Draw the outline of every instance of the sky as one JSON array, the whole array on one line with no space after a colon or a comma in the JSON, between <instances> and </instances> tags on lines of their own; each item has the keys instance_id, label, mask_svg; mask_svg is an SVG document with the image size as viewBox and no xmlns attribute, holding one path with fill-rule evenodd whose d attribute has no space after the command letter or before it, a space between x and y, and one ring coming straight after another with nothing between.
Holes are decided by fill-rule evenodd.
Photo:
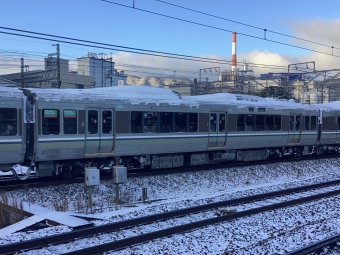
<instances>
[{"instance_id":1,"label":"sky","mask_svg":"<svg viewBox=\"0 0 340 255\"><path fill-rule=\"evenodd\" d=\"M21 1L17 0L1 0L0 26L104 43L120 46L215 59L231 60L231 31L237 32L237 60L240 65L244 60L251 63L257 77L262 73L287 71L287 64L315 61L317 70L334 69L340 68L340 58L326 54L340 55L340 21L339 16L340 2L336 0L314 1L301 0L297 1L289 0L228 1L224 0L196 1L190 0L183 1L177 0L90 0L74 1L60 0L56 1L42 0ZM84 56L89 52L112 54L117 69L123 70L128 74L143 76L182 75L186 74L191 78L199 76L199 69L218 67L222 70L230 70L230 64L188 61L137 54L109 49L105 49L60 43L61 57L72 60ZM0 74L18 71L21 56L25 58L25 64L30 65L30 70L42 68L42 58L56 51L52 41L45 41L0 33ZM317 44L295 39L290 36L318 43ZM71 61L71 68L76 69L76 63ZM258 66L263 65L273 65L280 68ZM0 32L11 32L1 28ZM209 16L197 12L202 12L214 16ZM301 48L313 49L312 52ZM289 36L278 35L278 32ZM263 29L267 29L266 35ZM198 11L194 12L187 9Z\"/></svg>"}]
</instances>

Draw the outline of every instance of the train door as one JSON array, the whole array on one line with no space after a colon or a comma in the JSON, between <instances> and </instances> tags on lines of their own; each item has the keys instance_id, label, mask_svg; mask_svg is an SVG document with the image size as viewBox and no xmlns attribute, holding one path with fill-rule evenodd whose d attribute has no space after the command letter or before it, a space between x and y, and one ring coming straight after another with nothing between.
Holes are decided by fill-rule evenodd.
<instances>
[{"instance_id":1,"label":"train door","mask_svg":"<svg viewBox=\"0 0 340 255\"><path fill-rule=\"evenodd\" d=\"M219 147L219 148L223 147L224 149L226 142L226 113L218 112L211 112L209 118L209 133L208 148L215 148Z\"/></svg>"},{"instance_id":2,"label":"train door","mask_svg":"<svg viewBox=\"0 0 340 255\"><path fill-rule=\"evenodd\" d=\"M289 118L289 126L288 135L288 139L287 143L298 143L300 142L301 134L301 115L290 115Z\"/></svg>"},{"instance_id":3,"label":"train door","mask_svg":"<svg viewBox=\"0 0 340 255\"><path fill-rule=\"evenodd\" d=\"M96 109L88 108L87 111L87 115L86 122L87 120L86 131L86 135L85 154L102 154L113 153L114 144L113 121L113 109Z\"/></svg>"}]
</instances>

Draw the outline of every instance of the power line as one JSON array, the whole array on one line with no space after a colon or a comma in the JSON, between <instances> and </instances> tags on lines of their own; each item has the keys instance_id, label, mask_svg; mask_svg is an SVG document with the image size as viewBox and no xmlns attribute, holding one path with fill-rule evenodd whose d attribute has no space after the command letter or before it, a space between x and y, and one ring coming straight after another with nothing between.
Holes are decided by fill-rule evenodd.
<instances>
[{"instance_id":1,"label":"power line","mask_svg":"<svg viewBox=\"0 0 340 255\"><path fill-rule=\"evenodd\" d=\"M123 7L132 9L160 16L180 21L192 24L210 28L221 31L229 32L231 33L236 31L233 31L205 24L192 21L163 14L150 11L134 7L130 7L130 6L110 1L106 0L100 0L100 1L115 5L121 6ZM332 51L332 54L315 50L308 48L295 45L287 43L281 42L260 37L243 33L237 32L237 34L256 39L267 41L278 44L292 47L305 50L322 54L340 58L340 56L338 55L334 55Z\"/></svg>"},{"instance_id":2,"label":"power line","mask_svg":"<svg viewBox=\"0 0 340 255\"><path fill-rule=\"evenodd\" d=\"M178 54L156 51L149 50L122 46L91 41L73 38L41 33L30 31L11 28L5 27L0 27L0 29L4 29L14 31L18 31L18 32L45 36L52 37L53 39L48 38L16 33L0 31L0 33L5 34L24 37L63 43L76 45L81 46L101 48L102 49L120 51L138 54L160 57L185 60L218 64L226 64L230 65L232 61L229 61L218 59L198 57L188 55ZM274 68L272 67L279 68L287 68L283 66L269 65L252 63L248 63L249 66L263 67ZM101 45L113 47L117 47L118 48L113 48L98 46L96 45ZM67 41L58 39L53 38L59 38L65 39L71 41ZM80 43L78 42L85 42L91 44ZM77 42L71 42L75 40ZM127 49L133 49L131 50L125 50ZM123 49L116 49L121 48Z\"/></svg>"},{"instance_id":3,"label":"power line","mask_svg":"<svg viewBox=\"0 0 340 255\"><path fill-rule=\"evenodd\" d=\"M219 16L214 15L207 13L199 11L189 8L174 4L166 2L167 1L158 0L154 0L156 1L179 8L187 10L208 16L223 20L231 22L245 26L253 28L267 32L269 32L283 36L299 40L315 44L322 46L329 47L333 49L340 49L340 48L335 47L321 43L305 39L289 35L278 32L276 32L272 30L262 28L248 24L233 20L224 18Z\"/></svg>"}]
</instances>

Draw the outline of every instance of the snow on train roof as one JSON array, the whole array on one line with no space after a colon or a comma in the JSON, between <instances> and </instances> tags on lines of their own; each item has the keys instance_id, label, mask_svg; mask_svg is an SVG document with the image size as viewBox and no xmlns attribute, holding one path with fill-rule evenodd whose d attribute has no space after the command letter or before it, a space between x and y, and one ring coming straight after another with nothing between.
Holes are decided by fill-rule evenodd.
<instances>
[{"instance_id":1,"label":"snow on train roof","mask_svg":"<svg viewBox=\"0 0 340 255\"><path fill-rule=\"evenodd\" d=\"M238 94L222 93L213 94L187 97L189 99L197 102L202 104L212 104L221 105L223 104L228 105L232 105L238 108L243 108L251 106L258 107L268 107L274 109L294 109L315 110L319 109L313 105L309 105L305 104L297 103L292 99L288 100L282 99L266 98L262 98L257 96Z\"/></svg>"},{"instance_id":2,"label":"snow on train roof","mask_svg":"<svg viewBox=\"0 0 340 255\"><path fill-rule=\"evenodd\" d=\"M340 101L335 101L331 102L322 104L316 104L315 106L319 108L324 111L340 111Z\"/></svg>"},{"instance_id":3,"label":"snow on train roof","mask_svg":"<svg viewBox=\"0 0 340 255\"><path fill-rule=\"evenodd\" d=\"M105 100L116 99L122 101L129 102L133 104L147 103L154 103L158 104L163 103L167 103L173 105L186 104L192 106L198 106L203 104L232 106L233 105L239 108L247 107L251 105L261 107L268 107L282 109L294 108L305 109L310 109L312 108L302 104L295 103L293 100L278 100L270 98L263 98L255 96L245 95L239 95L226 93L192 96L181 96L177 93L167 89L144 86L114 86L116 87L111 87L88 89L32 89L28 89L32 92L36 94L37 98L42 98L46 101L60 101L64 100L79 101L87 99L96 100Z\"/></svg>"},{"instance_id":4,"label":"snow on train roof","mask_svg":"<svg viewBox=\"0 0 340 255\"><path fill-rule=\"evenodd\" d=\"M159 88L150 87L144 86L114 86L116 87L111 87L88 89L28 89L32 92L36 94L37 98L42 98L46 101L61 101L63 100L80 101L88 99L95 100L107 100L116 99L122 101L129 102L133 104L146 103L154 103L158 104L163 103L174 104L178 105L184 102L179 94L170 90ZM198 105L193 102L192 106L193 105Z\"/></svg>"},{"instance_id":5,"label":"snow on train roof","mask_svg":"<svg viewBox=\"0 0 340 255\"><path fill-rule=\"evenodd\" d=\"M17 88L13 87L1 87L0 90L0 97L7 98L22 98L24 96L22 92L22 91Z\"/></svg>"},{"instance_id":6,"label":"snow on train roof","mask_svg":"<svg viewBox=\"0 0 340 255\"><path fill-rule=\"evenodd\" d=\"M144 86L117 86L111 87L88 89L50 89L26 88L35 94L37 98L47 101L80 101L88 99L93 100L108 100L115 99L133 104L147 103L154 103L158 105L161 103L166 103L172 105L176 105L185 104L191 106L208 105L216 105L233 106L239 108L243 108L251 106L258 107L267 107L275 109L294 109L315 110L320 109L328 111L340 111L340 101L323 104L317 104L313 105L297 103L293 100L285 100L270 98L262 98L257 96L223 93L192 96L181 96L177 93L167 89ZM11 98L22 98L23 96L21 89L10 87L0 87L0 97Z\"/></svg>"}]
</instances>

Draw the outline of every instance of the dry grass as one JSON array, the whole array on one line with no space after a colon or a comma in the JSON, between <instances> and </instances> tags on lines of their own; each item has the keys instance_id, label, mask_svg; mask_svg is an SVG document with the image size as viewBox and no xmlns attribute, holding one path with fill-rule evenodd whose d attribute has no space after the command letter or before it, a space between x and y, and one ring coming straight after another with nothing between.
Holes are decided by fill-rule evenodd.
<instances>
[{"instance_id":1,"label":"dry grass","mask_svg":"<svg viewBox=\"0 0 340 255\"><path fill-rule=\"evenodd\" d=\"M0 193L0 228L3 228L10 225L20 221L24 219L23 201L18 201L14 195L12 195L8 196L8 195L4 193Z\"/></svg>"}]
</instances>

